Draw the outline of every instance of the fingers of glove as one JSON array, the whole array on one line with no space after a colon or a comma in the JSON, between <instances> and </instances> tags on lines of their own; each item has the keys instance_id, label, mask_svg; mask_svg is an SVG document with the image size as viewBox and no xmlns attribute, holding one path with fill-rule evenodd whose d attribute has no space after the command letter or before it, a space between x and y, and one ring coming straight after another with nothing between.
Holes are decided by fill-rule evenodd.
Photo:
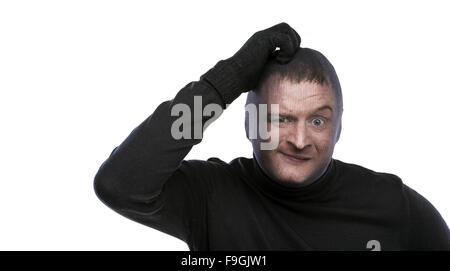
<instances>
[{"instance_id":1,"label":"fingers of glove","mask_svg":"<svg viewBox=\"0 0 450 271\"><path fill-rule=\"evenodd\" d=\"M283 33L288 33L289 29L291 28L287 23L283 22L278 24L277 24L262 31L266 32L270 32L273 31Z\"/></svg>"},{"instance_id":2,"label":"fingers of glove","mask_svg":"<svg viewBox=\"0 0 450 271\"><path fill-rule=\"evenodd\" d=\"M292 56L288 56L282 55L280 54L280 50L278 50L271 54L270 59L275 59L276 62L280 64L285 64L289 63L292 59L293 58ZM299 46L298 48L300 48Z\"/></svg>"},{"instance_id":3,"label":"fingers of glove","mask_svg":"<svg viewBox=\"0 0 450 271\"><path fill-rule=\"evenodd\" d=\"M280 49L280 50L276 52L277 54L277 60L284 63L288 62L292 57L295 53L298 47L293 39L290 35L279 33L273 32L270 38L270 39L272 51L277 47L281 48Z\"/></svg>"},{"instance_id":4,"label":"fingers of glove","mask_svg":"<svg viewBox=\"0 0 450 271\"><path fill-rule=\"evenodd\" d=\"M301 43L301 38L299 34L292 28L291 27L291 31L293 34L295 39L296 39L295 41L296 47L299 47Z\"/></svg>"},{"instance_id":5,"label":"fingers of glove","mask_svg":"<svg viewBox=\"0 0 450 271\"><path fill-rule=\"evenodd\" d=\"M288 24L284 22L282 22L263 31L266 32L277 32L287 34L291 37L295 44L295 48L296 47L300 46L301 40L301 38L299 34Z\"/></svg>"}]
</instances>

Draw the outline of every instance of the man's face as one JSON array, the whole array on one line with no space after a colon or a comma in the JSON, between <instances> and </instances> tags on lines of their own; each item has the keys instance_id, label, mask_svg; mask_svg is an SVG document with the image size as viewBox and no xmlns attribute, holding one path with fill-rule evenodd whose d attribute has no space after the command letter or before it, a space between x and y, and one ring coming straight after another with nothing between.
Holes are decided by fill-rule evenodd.
<instances>
[{"instance_id":1,"label":"man's face","mask_svg":"<svg viewBox=\"0 0 450 271\"><path fill-rule=\"evenodd\" d=\"M261 150L260 142L269 140L251 139L255 156L266 174L278 181L305 185L313 182L324 173L332 156L335 144L339 138L341 122L333 90L326 84L319 84L305 81L297 83L286 80L274 80L270 77L259 92L249 93L249 99L256 104L267 104L268 115L267 120L267 127L272 133L277 126L279 130L279 144L274 150ZM275 121L271 121L271 104L279 104L279 118Z\"/></svg>"}]
</instances>

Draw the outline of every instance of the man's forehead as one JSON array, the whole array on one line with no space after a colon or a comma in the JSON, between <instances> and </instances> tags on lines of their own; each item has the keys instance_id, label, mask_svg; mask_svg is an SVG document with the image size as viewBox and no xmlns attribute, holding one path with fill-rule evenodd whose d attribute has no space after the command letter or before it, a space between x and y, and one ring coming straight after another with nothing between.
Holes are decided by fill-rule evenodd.
<instances>
[{"instance_id":1,"label":"man's forehead","mask_svg":"<svg viewBox=\"0 0 450 271\"><path fill-rule=\"evenodd\" d=\"M303 81L298 83L287 80L273 80L272 83L266 84L260 93L258 93L260 103L264 103L269 104L273 103L278 104L285 104L290 107L295 106L295 104L302 104L302 107L309 105L313 107L321 103L329 103L333 104L334 97L334 93L330 86L326 84L320 84L315 82Z\"/></svg>"},{"instance_id":2,"label":"man's forehead","mask_svg":"<svg viewBox=\"0 0 450 271\"><path fill-rule=\"evenodd\" d=\"M281 78L278 76L272 76L266 81L262 87L263 92L280 89L283 90L287 89L288 90L295 90L298 92L302 92L314 90L319 91L331 91L332 89L330 85L327 81L320 83L315 81L303 80L299 82L290 80L286 78Z\"/></svg>"}]
</instances>

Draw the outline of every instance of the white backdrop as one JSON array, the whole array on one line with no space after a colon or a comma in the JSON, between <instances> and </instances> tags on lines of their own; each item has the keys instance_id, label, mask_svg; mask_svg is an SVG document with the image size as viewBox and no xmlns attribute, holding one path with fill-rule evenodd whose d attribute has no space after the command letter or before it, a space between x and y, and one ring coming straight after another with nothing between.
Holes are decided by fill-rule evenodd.
<instances>
[{"instance_id":1,"label":"white backdrop","mask_svg":"<svg viewBox=\"0 0 450 271\"><path fill-rule=\"evenodd\" d=\"M302 38L302 46L319 50L327 56L336 68L342 84L344 100L343 131L335 150L334 158L378 171L393 173L429 200L449 224L450 220L449 178L447 173L450 149L448 64L450 60L449 10L444 1L281 1L84 1L0 1L0 116L1 120L0 183L0 250L188 250L187 245L180 240L122 217L104 205L96 198L93 188L93 179L99 167L115 147L162 102L171 98L189 82L195 81L218 61L234 54L254 32L284 21L296 29ZM251 144L245 139L244 122L245 95L241 95L206 131L204 141L193 148L186 159L206 159L214 156L228 162L238 156L251 157Z\"/></svg>"}]
</instances>

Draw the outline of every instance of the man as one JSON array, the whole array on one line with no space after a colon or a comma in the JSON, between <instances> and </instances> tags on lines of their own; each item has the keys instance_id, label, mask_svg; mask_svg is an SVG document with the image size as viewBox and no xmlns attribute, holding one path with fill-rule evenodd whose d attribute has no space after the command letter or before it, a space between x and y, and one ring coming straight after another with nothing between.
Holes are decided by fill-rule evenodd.
<instances>
[{"instance_id":1,"label":"man","mask_svg":"<svg viewBox=\"0 0 450 271\"><path fill-rule=\"evenodd\" d=\"M121 143L101 166L93 181L96 193L105 204L126 217L176 237L186 242L191 250L381 250L450 249L450 235L448 227L436 209L424 198L403 183L400 178L392 174L375 172L360 166L346 163L332 158L334 147L340 136L343 107L341 91L336 73L326 58L317 51L300 47L300 35L285 22L254 34L237 53L228 59L220 61L197 81L187 84L172 100L164 102ZM205 128L206 124L219 114L189 115L182 128L189 136L174 135L174 125L179 119L177 108L181 105L193 112L206 112L209 105L218 104L223 109L243 92L249 92L246 106L267 104L267 112L258 109L258 124L250 114L246 114L246 133L253 146L253 159L239 157L228 163L216 158L205 160L183 160L192 147L202 140L194 135L198 127ZM269 137L255 134L265 123ZM270 138L277 138L275 146L262 147ZM195 97L201 97L201 104L195 102Z\"/></svg>"}]
</instances>

